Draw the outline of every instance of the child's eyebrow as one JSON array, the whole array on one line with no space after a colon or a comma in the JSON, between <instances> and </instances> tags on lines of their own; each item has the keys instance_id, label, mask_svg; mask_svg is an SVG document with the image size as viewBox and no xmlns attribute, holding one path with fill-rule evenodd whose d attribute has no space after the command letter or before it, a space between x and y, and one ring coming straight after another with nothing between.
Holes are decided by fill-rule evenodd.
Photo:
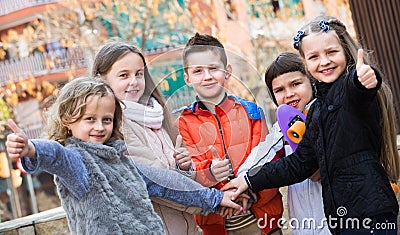
<instances>
[{"instance_id":1,"label":"child's eyebrow","mask_svg":"<svg viewBox=\"0 0 400 235\"><path fill-rule=\"evenodd\" d=\"M209 64L198 64L190 65L186 66L189 68L198 67L219 67L222 65L217 63L216 63L213 63Z\"/></svg>"},{"instance_id":2,"label":"child's eyebrow","mask_svg":"<svg viewBox=\"0 0 400 235\"><path fill-rule=\"evenodd\" d=\"M278 85L273 87L273 91L283 88L282 87L281 85Z\"/></svg>"},{"instance_id":3,"label":"child's eyebrow","mask_svg":"<svg viewBox=\"0 0 400 235\"><path fill-rule=\"evenodd\" d=\"M296 82L304 80L300 77L293 77L291 80L291 82Z\"/></svg>"}]
</instances>

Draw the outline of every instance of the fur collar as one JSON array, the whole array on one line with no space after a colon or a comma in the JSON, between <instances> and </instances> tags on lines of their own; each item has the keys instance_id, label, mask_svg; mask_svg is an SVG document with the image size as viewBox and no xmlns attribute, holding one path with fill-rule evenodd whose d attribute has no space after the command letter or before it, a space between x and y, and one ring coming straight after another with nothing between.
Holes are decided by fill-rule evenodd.
<instances>
[{"instance_id":1,"label":"fur collar","mask_svg":"<svg viewBox=\"0 0 400 235\"><path fill-rule=\"evenodd\" d=\"M103 144L97 144L83 141L74 137L69 137L66 142L66 146L71 147L79 147L86 150L91 153L94 153L101 158L106 159L117 159L121 157L120 153L122 152L126 152L127 148L125 142L122 140L109 139L108 141Z\"/></svg>"}]
</instances>

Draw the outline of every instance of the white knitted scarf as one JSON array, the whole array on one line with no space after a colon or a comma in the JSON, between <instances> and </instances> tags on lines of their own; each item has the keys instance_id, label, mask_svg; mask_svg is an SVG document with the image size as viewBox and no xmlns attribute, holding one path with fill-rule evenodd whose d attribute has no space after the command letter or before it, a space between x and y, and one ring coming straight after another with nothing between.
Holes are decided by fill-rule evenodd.
<instances>
[{"instance_id":1,"label":"white knitted scarf","mask_svg":"<svg viewBox=\"0 0 400 235\"><path fill-rule=\"evenodd\" d=\"M151 97L150 100L150 105L146 106L136 102L125 100L124 99L124 103L126 107L124 111L124 116L128 119L136 122L149 128L154 129L160 129L162 125L162 122L164 118L162 106L157 102L155 98Z\"/></svg>"}]
</instances>

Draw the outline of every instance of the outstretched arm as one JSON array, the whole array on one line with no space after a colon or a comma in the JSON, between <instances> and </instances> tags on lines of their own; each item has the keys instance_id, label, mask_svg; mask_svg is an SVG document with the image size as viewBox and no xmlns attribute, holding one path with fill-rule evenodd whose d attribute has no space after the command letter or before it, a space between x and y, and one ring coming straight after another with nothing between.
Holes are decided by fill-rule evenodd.
<instances>
[{"instance_id":1,"label":"outstretched arm","mask_svg":"<svg viewBox=\"0 0 400 235\"><path fill-rule=\"evenodd\" d=\"M261 142L251 150L251 152L248 156L243 164L239 168L237 173L237 177L242 176L250 169L260 167L266 163L272 161L276 156L278 152L284 148L284 138L282 134L279 130L279 126L276 122L272 127L270 133L266 137L265 141Z\"/></svg>"},{"instance_id":2,"label":"outstretched arm","mask_svg":"<svg viewBox=\"0 0 400 235\"><path fill-rule=\"evenodd\" d=\"M249 188L254 192L258 192L264 189L280 187L290 185L302 181L313 174L318 168L318 162L314 151L309 129L307 129L302 141L300 142L299 146L296 150L296 152L284 158L282 158L274 162L265 163L262 167L251 169L246 175L236 178L223 187L221 190L226 190L232 188L236 188L237 190L233 198L234 199L241 193Z\"/></svg>"},{"instance_id":3,"label":"outstretched arm","mask_svg":"<svg viewBox=\"0 0 400 235\"><path fill-rule=\"evenodd\" d=\"M41 169L51 174L57 175L62 183L66 186L77 199L80 199L88 190L89 186L88 175L79 152L74 150L70 150L64 147L57 142L48 140L29 140L24 132L16 125L14 121L10 119L8 123L9 126L14 133L7 136L6 146L9 157L13 159L17 158L21 158L21 162L24 169L29 173L34 173L37 169Z\"/></svg>"},{"instance_id":4,"label":"outstretched arm","mask_svg":"<svg viewBox=\"0 0 400 235\"><path fill-rule=\"evenodd\" d=\"M239 211L243 208L229 199L234 195L229 193L224 193L218 190L204 187L198 183L174 171L150 167L145 165L136 164L132 161L133 164L137 167L139 172L146 183L148 192L150 197L162 197L187 206L192 206L201 207L206 212L217 212L217 208L219 205L233 208Z\"/></svg>"}]
</instances>

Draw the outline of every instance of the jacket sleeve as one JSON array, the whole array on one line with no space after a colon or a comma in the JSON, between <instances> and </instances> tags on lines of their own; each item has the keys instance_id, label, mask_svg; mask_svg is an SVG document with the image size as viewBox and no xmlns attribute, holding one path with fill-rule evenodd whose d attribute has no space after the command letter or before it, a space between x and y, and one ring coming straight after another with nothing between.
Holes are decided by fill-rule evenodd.
<instances>
[{"instance_id":1,"label":"jacket sleeve","mask_svg":"<svg viewBox=\"0 0 400 235\"><path fill-rule=\"evenodd\" d=\"M222 200L223 196L223 192L220 191L213 188L212 189L204 187L198 183L174 171L163 169L155 168L140 164L135 164L139 172L146 183L148 192L150 197L161 197L178 203L183 205L203 208L203 212L216 212L216 208Z\"/></svg>"},{"instance_id":2,"label":"jacket sleeve","mask_svg":"<svg viewBox=\"0 0 400 235\"><path fill-rule=\"evenodd\" d=\"M272 161L279 150L280 151L284 146L283 135L276 126L279 125L276 123L272 128L270 133L266 137L265 141L261 142L255 147L251 151L251 152L244 162L239 168L237 173L237 177L242 176L249 170L252 168L256 168L261 166L268 162Z\"/></svg>"},{"instance_id":3,"label":"jacket sleeve","mask_svg":"<svg viewBox=\"0 0 400 235\"><path fill-rule=\"evenodd\" d=\"M359 111L367 110L371 102L376 96L377 92L380 88L382 85L382 78L380 74L377 70L374 69L375 75L378 81L377 87L370 89L365 88L360 82L359 82L356 70L354 69L349 73L349 77L347 80L347 87L348 91L345 93L347 98L352 105L351 107L356 110L361 110Z\"/></svg>"},{"instance_id":4,"label":"jacket sleeve","mask_svg":"<svg viewBox=\"0 0 400 235\"><path fill-rule=\"evenodd\" d=\"M260 167L252 168L247 174L251 189L255 192L258 192L265 189L280 187L289 185L300 182L311 176L319 168L318 161L314 148L314 142L311 140L312 126L308 126L302 140L299 144L295 152L288 156L273 162L269 162Z\"/></svg>"},{"instance_id":5,"label":"jacket sleeve","mask_svg":"<svg viewBox=\"0 0 400 235\"><path fill-rule=\"evenodd\" d=\"M204 213L203 209L199 207L190 206L186 206L178 203L171 200L166 199L161 197L151 197L151 200L156 203L173 209L179 211L185 212L191 214L200 214Z\"/></svg>"},{"instance_id":6,"label":"jacket sleeve","mask_svg":"<svg viewBox=\"0 0 400 235\"><path fill-rule=\"evenodd\" d=\"M31 174L40 169L54 175L58 176L62 184L66 186L69 190L78 200L84 196L89 189L89 181L88 174L80 153L76 150L66 148L57 142L49 140L34 139L36 140L29 140L35 145L37 159L25 157L21 159L22 166L27 172Z\"/></svg>"}]
</instances>

